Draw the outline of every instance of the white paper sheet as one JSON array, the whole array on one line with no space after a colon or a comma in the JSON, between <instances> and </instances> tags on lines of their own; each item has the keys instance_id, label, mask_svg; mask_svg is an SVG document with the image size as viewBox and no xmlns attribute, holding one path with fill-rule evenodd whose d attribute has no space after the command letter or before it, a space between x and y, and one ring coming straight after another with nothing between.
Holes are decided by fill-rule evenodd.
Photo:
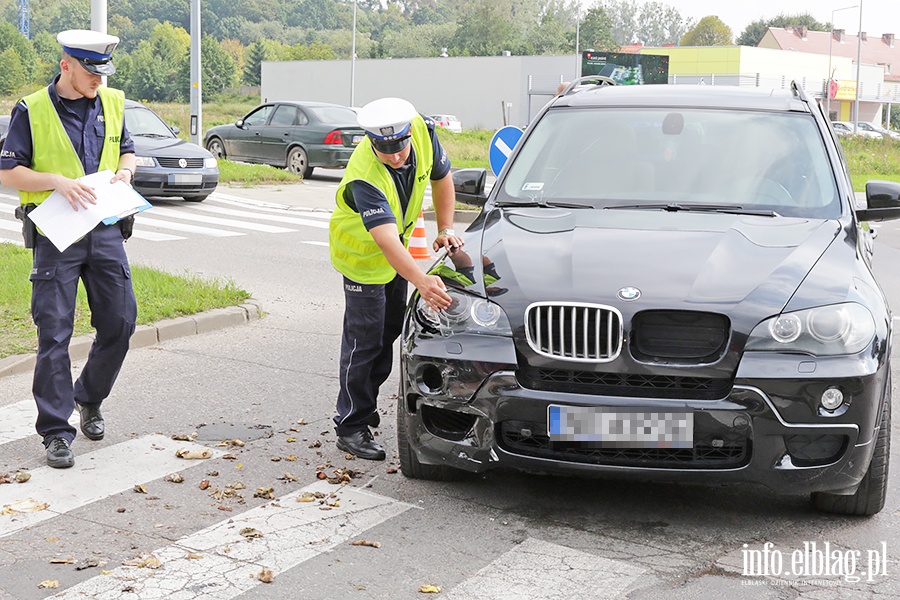
<instances>
[{"instance_id":1,"label":"white paper sheet","mask_svg":"<svg viewBox=\"0 0 900 600\"><path fill-rule=\"evenodd\" d=\"M117 217L121 218L151 207L148 202L123 181L109 182L115 176L110 170L104 170L78 179L94 188L96 196L96 204L89 204L87 208L79 208L76 212L63 195L55 191L35 209L28 215L41 231L55 246L61 252L88 233L103 220Z\"/></svg>"}]
</instances>

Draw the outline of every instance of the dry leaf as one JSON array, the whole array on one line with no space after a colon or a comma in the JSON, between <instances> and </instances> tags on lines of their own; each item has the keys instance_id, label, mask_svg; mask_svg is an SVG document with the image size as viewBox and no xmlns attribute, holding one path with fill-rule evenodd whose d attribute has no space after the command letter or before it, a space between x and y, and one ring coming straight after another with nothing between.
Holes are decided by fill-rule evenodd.
<instances>
[{"instance_id":1,"label":"dry leaf","mask_svg":"<svg viewBox=\"0 0 900 600\"><path fill-rule=\"evenodd\" d=\"M376 548L379 548L383 545L377 541L358 540L351 542L351 546L364 546Z\"/></svg>"},{"instance_id":2,"label":"dry leaf","mask_svg":"<svg viewBox=\"0 0 900 600\"><path fill-rule=\"evenodd\" d=\"M304 418L302 418L297 421L297 424L303 425L307 424Z\"/></svg>"},{"instance_id":3,"label":"dry leaf","mask_svg":"<svg viewBox=\"0 0 900 600\"><path fill-rule=\"evenodd\" d=\"M199 487L201 490L205 490L209 488L210 484L209 480L205 479L199 483Z\"/></svg>"},{"instance_id":4,"label":"dry leaf","mask_svg":"<svg viewBox=\"0 0 900 600\"><path fill-rule=\"evenodd\" d=\"M132 490L138 493L147 494L148 492L144 485L135 485Z\"/></svg>"},{"instance_id":5,"label":"dry leaf","mask_svg":"<svg viewBox=\"0 0 900 600\"><path fill-rule=\"evenodd\" d=\"M318 471L316 474L316 477L321 480L327 479L328 478L327 474L322 471Z\"/></svg>"},{"instance_id":6,"label":"dry leaf","mask_svg":"<svg viewBox=\"0 0 900 600\"><path fill-rule=\"evenodd\" d=\"M297 482L298 478L292 474L288 472L286 472L283 476L278 478L279 480L293 482Z\"/></svg>"},{"instance_id":7,"label":"dry leaf","mask_svg":"<svg viewBox=\"0 0 900 600\"><path fill-rule=\"evenodd\" d=\"M53 558L55 559L50 559L50 564L72 564L76 561L75 560L74 558Z\"/></svg>"},{"instance_id":8,"label":"dry leaf","mask_svg":"<svg viewBox=\"0 0 900 600\"><path fill-rule=\"evenodd\" d=\"M216 445L218 446L241 447L245 446L245 442L239 439L233 439L229 440L225 440Z\"/></svg>"},{"instance_id":9,"label":"dry leaf","mask_svg":"<svg viewBox=\"0 0 900 600\"><path fill-rule=\"evenodd\" d=\"M255 493L254 492L254 497L257 497L267 499L274 499L275 495L274 494L274 488L270 487L261 487L257 489Z\"/></svg>"},{"instance_id":10,"label":"dry leaf","mask_svg":"<svg viewBox=\"0 0 900 600\"><path fill-rule=\"evenodd\" d=\"M171 474L164 477L164 481L175 483L180 483L184 482L184 478L178 473L176 472Z\"/></svg>"},{"instance_id":11,"label":"dry leaf","mask_svg":"<svg viewBox=\"0 0 900 600\"><path fill-rule=\"evenodd\" d=\"M172 434L171 439L178 441L190 441L192 436L190 436L186 434Z\"/></svg>"},{"instance_id":12,"label":"dry leaf","mask_svg":"<svg viewBox=\"0 0 900 600\"><path fill-rule=\"evenodd\" d=\"M286 461L290 461L292 462L297 460L298 459L297 455L289 455L285 457L284 457Z\"/></svg>"},{"instance_id":13,"label":"dry leaf","mask_svg":"<svg viewBox=\"0 0 900 600\"><path fill-rule=\"evenodd\" d=\"M96 560L90 560L75 567L75 570L78 571L84 570L90 568L96 567L100 565L100 562Z\"/></svg>"},{"instance_id":14,"label":"dry leaf","mask_svg":"<svg viewBox=\"0 0 900 600\"><path fill-rule=\"evenodd\" d=\"M128 566L133 566L141 568L159 569L162 565L161 561L153 554L148 555L142 555L134 559L123 562L123 565Z\"/></svg>"},{"instance_id":15,"label":"dry leaf","mask_svg":"<svg viewBox=\"0 0 900 600\"><path fill-rule=\"evenodd\" d=\"M0 515L10 515L14 513L18 513L35 512L45 510L50 505L47 503L40 503L31 498L27 498L8 505L3 505Z\"/></svg>"},{"instance_id":16,"label":"dry leaf","mask_svg":"<svg viewBox=\"0 0 900 600\"><path fill-rule=\"evenodd\" d=\"M441 593L441 587L436 585L430 584L424 584L419 588L418 593Z\"/></svg>"},{"instance_id":17,"label":"dry leaf","mask_svg":"<svg viewBox=\"0 0 900 600\"><path fill-rule=\"evenodd\" d=\"M188 459L207 459L212 456L212 452L208 449L185 449L187 448L176 451L175 456L179 458Z\"/></svg>"},{"instance_id":18,"label":"dry leaf","mask_svg":"<svg viewBox=\"0 0 900 600\"><path fill-rule=\"evenodd\" d=\"M307 447L312 448L319 448L323 445L322 444L320 440L316 440Z\"/></svg>"},{"instance_id":19,"label":"dry leaf","mask_svg":"<svg viewBox=\"0 0 900 600\"><path fill-rule=\"evenodd\" d=\"M231 512L233 509L230 507L222 505L221 504L218 508L218 510L227 512Z\"/></svg>"},{"instance_id":20,"label":"dry leaf","mask_svg":"<svg viewBox=\"0 0 900 600\"><path fill-rule=\"evenodd\" d=\"M297 440L297 438L293 437L288 437L287 439L286 437L286 442L291 443L296 442Z\"/></svg>"},{"instance_id":21,"label":"dry leaf","mask_svg":"<svg viewBox=\"0 0 900 600\"><path fill-rule=\"evenodd\" d=\"M239 533L244 537L248 539L260 538L264 535L256 529L251 527L246 527L241 529Z\"/></svg>"},{"instance_id":22,"label":"dry leaf","mask_svg":"<svg viewBox=\"0 0 900 600\"><path fill-rule=\"evenodd\" d=\"M196 554L192 553L190 553L185 557L188 559L202 559L203 557L203 555Z\"/></svg>"},{"instance_id":23,"label":"dry leaf","mask_svg":"<svg viewBox=\"0 0 900 600\"><path fill-rule=\"evenodd\" d=\"M43 589L54 589L58 588L60 584L58 580L45 580L38 584L38 588Z\"/></svg>"},{"instance_id":24,"label":"dry leaf","mask_svg":"<svg viewBox=\"0 0 900 600\"><path fill-rule=\"evenodd\" d=\"M14 480L18 483L24 483L30 480L32 474L25 472L20 471L15 474Z\"/></svg>"},{"instance_id":25,"label":"dry leaf","mask_svg":"<svg viewBox=\"0 0 900 600\"><path fill-rule=\"evenodd\" d=\"M257 575L258 580L264 583L271 583L274 578L274 574L271 570L267 568L263 568Z\"/></svg>"},{"instance_id":26,"label":"dry leaf","mask_svg":"<svg viewBox=\"0 0 900 600\"><path fill-rule=\"evenodd\" d=\"M273 462L279 462L282 460L281 457L276 456L269 459Z\"/></svg>"},{"instance_id":27,"label":"dry leaf","mask_svg":"<svg viewBox=\"0 0 900 600\"><path fill-rule=\"evenodd\" d=\"M1 474L0 475L0 484L7 484L11 483L11 481L9 473L3 473Z\"/></svg>"}]
</instances>

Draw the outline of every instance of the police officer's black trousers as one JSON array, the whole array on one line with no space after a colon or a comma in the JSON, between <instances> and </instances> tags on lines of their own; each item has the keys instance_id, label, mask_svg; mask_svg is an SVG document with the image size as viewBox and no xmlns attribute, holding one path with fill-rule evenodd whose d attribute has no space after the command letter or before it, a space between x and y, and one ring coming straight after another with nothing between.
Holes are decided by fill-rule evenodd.
<instances>
[{"instance_id":1,"label":"police officer's black trousers","mask_svg":"<svg viewBox=\"0 0 900 600\"><path fill-rule=\"evenodd\" d=\"M407 296L407 281L398 275L390 283L378 285L358 283L344 277L345 306L340 363L340 390L337 401L336 432L339 437L366 429L369 417L376 411L379 388L391 373L393 343L401 334Z\"/></svg>"},{"instance_id":2,"label":"police officer's black trousers","mask_svg":"<svg viewBox=\"0 0 900 600\"><path fill-rule=\"evenodd\" d=\"M35 241L32 280L32 315L38 330L38 348L33 385L33 392L38 408L37 431L46 441L52 436L60 436L71 442L77 432L68 422L77 402L81 404L99 404L109 395L128 350L130 338L135 329L136 303L131 280L131 274L119 226L99 226L61 253L45 236L38 235ZM73 332L76 298L79 279L83 281L91 312L91 323L97 332L87 360L77 381L73 385L68 347Z\"/></svg>"}]
</instances>

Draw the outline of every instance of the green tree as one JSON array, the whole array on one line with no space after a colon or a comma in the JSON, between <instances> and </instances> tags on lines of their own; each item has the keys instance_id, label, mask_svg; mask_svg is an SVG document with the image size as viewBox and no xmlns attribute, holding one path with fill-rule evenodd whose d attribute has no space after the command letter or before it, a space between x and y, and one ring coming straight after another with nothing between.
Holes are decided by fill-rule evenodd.
<instances>
[{"instance_id":1,"label":"green tree","mask_svg":"<svg viewBox=\"0 0 900 600\"><path fill-rule=\"evenodd\" d=\"M798 26L806 26L809 30L818 31L828 31L832 28L827 24L818 22L814 17L808 13L799 13L790 15L780 14L773 18L769 19L762 19L751 22L743 31L736 41L736 45L751 46L757 46L765 34L769 27L784 27L789 25Z\"/></svg>"},{"instance_id":2,"label":"green tree","mask_svg":"<svg viewBox=\"0 0 900 600\"><path fill-rule=\"evenodd\" d=\"M603 10L609 22L610 33L612 38L616 43L616 47L633 43L637 38L639 8L634 0L607 0L594 6Z\"/></svg>"},{"instance_id":3,"label":"green tree","mask_svg":"<svg viewBox=\"0 0 900 600\"><path fill-rule=\"evenodd\" d=\"M248 47L245 56L245 63L242 80L245 85L257 86L261 84L261 63L265 60L269 59L265 46L260 42L255 42Z\"/></svg>"},{"instance_id":4,"label":"green tree","mask_svg":"<svg viewBox=\"0 0 900 600\"><path fill-rule=\"evenodd\" d=\"M641 5L637 21L636 38L646 46L661 46L665 44L677 44L693 25L692 21L683 17L675 8L660 2L652 1Z\"/></svg>"},{"instance_id":5,"label":"green tree","mask_svg":"<svg viewBox=\"0 0 900 600\"><path fill-rule=\"evenodd\" d=\"M595 5L587 11L580 26L580 37L582 49L589 48L600 51L618 50L619 44L613 34L613 23L605 8L600 5Z\"/></svg>"},{"instance_id":6,"label":"green tree","mask_svg":"<svg viewBox=\"0 0 900 600\"><path fill-rule=\"evenodd\" d=\"M511 19L511 4L509 0L471 0L458 22L459 25L453 39L453 53L457 55L488 56L495 56L506 50L512 51L518 44L515 33L515 27Z\"/></svg>"},{"instance_id":7,"label":"green tree","mask_svg":"<svg viewBox=\"0 0 900 600\"><path fill-rule=\"evenodd\" d=\"M167 22L155 27L149 39L141 42L131 57L133 61L133 71L127 78L127 87L122 87L128 96L140 100L167 102L183 102L189 98L189 58L190 36L183 28L177 28Z\"/></svg>"},{"instance_id":8,"label":"green tree","mask_svg":"<svg viewBox=\"0 0 900 600\"><path fill-rule=\"evenodd\" d=\"M409 27L402 31L396 32L388 32L385 36L383 44L384 51L386 55L398 58L429 57L435 57L440 56L442 49L450 46L456 27L452 22L443 24L429 24Z\"/></svg>"},{"instance_id":9,"label":"green tree","mask_svg":"<svg viewBox=\"0 0 900 600\"><path fill-rule=\"evenodd\" d=\"M216 39L209 35L203 35L201 42L201 54L202 84L205 97L207 93L213 96L224 91L235 88L238 83L238 72L234 61L231 57L222 47Z\"/></svg>"},{"instance_id":10,"label":"green tree","mask_svg":"<svg viewBox=\"0 0 900 600\"><path fill-rule=\"evenodd\" d=\"M0 71L0 94L9 95L14 93L26 83L26 71L23 63L22 58L16 49L11 46L0 52L0 63L3 67Z\"/></svg>"},{"instance_id":11,"label":"green tree","mask_svg":"<svg viewBox=\"0 0 900 600\"><path fill-rule=\"evenodd\" d=\"M0 24L0 51L8 49L15 49L20 60L20 65L24 72L24 76L27 82L32 82L34 79L35 71L40 70L39 59L31 41L20 34L17 27L13 24L4 22ZM57 43L57 62L59 59L59 46ZM6 68L5 63L0 62L1 68Z\"/></svg>"},{"instance_id":12,"label":"green tree","mask_svg":"<svg viewBox=\"0 0 900 600\"><path fill-rule=\"evenodd\" d=\"M716 16L708 16L701 19L699 23L687 32L681 40L680 45L685 46L727 46L733 44L733 34L731 29Z\"/></svg>"},{"instance_id":13,"label":"green tree","mask_svg":"<svg viewBox=\"0 0 900 600\"><path fill-rule=\"evenodd\" d=\"M70 29L90 29L91 22L90 11L90 0L63 0L59 5L59 11L50 24L50 31L58 32ZM29 3L32 5L36 3Z\"/></svg>"}]
</instances>

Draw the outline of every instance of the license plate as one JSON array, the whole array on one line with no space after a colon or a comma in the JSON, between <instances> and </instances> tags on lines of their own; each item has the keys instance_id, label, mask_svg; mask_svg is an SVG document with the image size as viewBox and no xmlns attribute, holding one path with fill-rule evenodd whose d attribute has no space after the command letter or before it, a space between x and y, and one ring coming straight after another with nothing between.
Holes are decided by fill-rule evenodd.
<instances>
[{"instance_id":1,"label":"license plate","mask_svg":"<svg viewBox=\"0 0 900 600\"><path fill-rule=\"evenodd\" d=\"M195 184L202 183L202 174L186 173L188 174L177 173L179 174L168 174L168 183L183 184Z\"/></svg>"},{"instance_id":2,"label":"license plate","mask_svg":"<svg viewBox=\"0 0 900 600\"><path fill-rule=\"evenodd\" d=\"M351 140L352 144L353 145L357 145L362 141L363 137L362 135L353 135Z\"/></svg>"},{"instance_id":3,"label":"license plate","mask_svg":"<svg viewBox=\"0 0 900 600\"><path fill-rule=\"evenodd\" d=\"M693 412L688 410L666 411L627 411L623 409L550 405L548 409L548 433L551 440L557 441L598 443L600 447L639 448L693 448Z\"/></svg>"}]
</instances>

